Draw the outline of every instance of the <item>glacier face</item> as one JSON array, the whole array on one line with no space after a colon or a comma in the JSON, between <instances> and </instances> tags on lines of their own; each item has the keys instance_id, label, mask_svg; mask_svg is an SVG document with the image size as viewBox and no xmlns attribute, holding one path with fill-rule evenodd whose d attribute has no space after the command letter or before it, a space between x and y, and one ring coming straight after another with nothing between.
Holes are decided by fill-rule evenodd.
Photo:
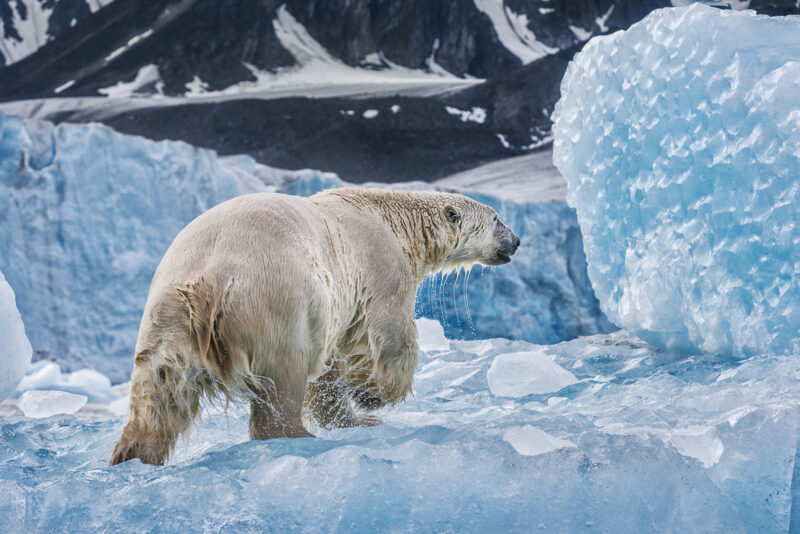
<instances>
[{"instance_id":1,"label":"glacier face","mask_svg":"<svg viewBox=\"0 0 800 534\"><path fill-rule=\"evenodd\" d=\"M420 326L422 348L413 387L414 398L379 413L385 424L372 428L325 431L310 426L317 438L247 442L247 411L237 404L224 415L210 408L166 467L145 466L137 460L110 469L105 465L124 420L110 415L85 420L81 414L29 420L16 411L0 419L0 515L10 531L91 529L138 532L154 528L173 530L282 531L290 528L315 532L433 531L664 532L788 532L800 518L797 451L800 403L800 360L795 356L757 356L738 361L719 356L688 356L656 349L622 332L583 338L551 346L504 340L446 341L438 324L422 319Z\"/></svg>"},{"instance_id":2,"label":"glacier face","mask_svg":"<svg viewBox=\"0 0 800 534\"><path fill-rule=\"evenodd\" d=\"M322 189L344 185L334 175L309 171L281 171L258 165L247 156L218 158L215 153L178 142L154 142L118 133L98 125L53 124L0 114L0 267L17 293L17 302L37 358L55 357L67 371L89 366L109 376L115 384L128 379L138 327L152 274L174 236L192 219L215 204L244 193L279 189L287 194L310 195ZM473 274L465 290L466 277L429 280L421 291L417 313L442 319L451 337L511 337L546 343L613 329L600 311L589 284L575 214L562 203L519 205L486 197L477 198L494 206L524 241L511 264Z\"/></svg>"},{"instance_id":3,"label":"glacier face","mask_svg":"<svg viewBox=\"0 0 800 534\"><path fill-rule=\"evenodd\" d=\"M562 97L556 107L554 161L568 181L568 202L577 209L593 286L606 314L614 323L659 346L694 352L713 352L743 356L765 353L800 353L800 186L800 17L767 17L719 10L697 4L687 8L658 10L626 31L592 40L571 64L562 83Z\"/></svg>"}]
</instances>

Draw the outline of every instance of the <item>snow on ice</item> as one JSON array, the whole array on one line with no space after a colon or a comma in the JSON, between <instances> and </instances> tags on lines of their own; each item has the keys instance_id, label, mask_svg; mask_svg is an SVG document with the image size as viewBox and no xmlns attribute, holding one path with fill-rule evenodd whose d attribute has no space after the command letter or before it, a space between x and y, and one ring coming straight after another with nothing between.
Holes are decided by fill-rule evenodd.
<instances>
[{"instance_id":1,"label":"snow on ice","mask_svg":"<svg viewBox=\"0 0 800 534\"><path fill-rule=\"evenodd\" d=\"M740 357L767 353L800 354L800 187L800 17L762 17L750 12L724 11L697 4L687 8L657 10L627 31L591 40L570 66L562 84L562 96L554 112L554 161L568 181L568 202L576 208L586 250L592 286L611 321L655 345L693 352L723 353Z\"/></svg>"}]
</instances>

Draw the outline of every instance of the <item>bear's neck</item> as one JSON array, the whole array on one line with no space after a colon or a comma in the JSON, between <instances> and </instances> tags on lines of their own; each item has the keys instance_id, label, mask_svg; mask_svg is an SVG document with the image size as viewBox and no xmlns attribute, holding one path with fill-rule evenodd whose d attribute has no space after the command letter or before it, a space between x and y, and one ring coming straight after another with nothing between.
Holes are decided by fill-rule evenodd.
<instances>
[{"instance_id":1,"label":"bear's neck","mask_svg":"<svg viewBox=\"0 0 800 534\"><path fill-rule=\"evenodd\" d=\"M424 196L414 192L367 190L359 189L354 195L349 189L340 189L333 193L354 205L377 215L389 226L397 237L410 265L417 285L428 275L445 267L445 261L455 244L457 237L452 227L444 218L444 206L429 196Z\"/></svg>"}]
</instances>

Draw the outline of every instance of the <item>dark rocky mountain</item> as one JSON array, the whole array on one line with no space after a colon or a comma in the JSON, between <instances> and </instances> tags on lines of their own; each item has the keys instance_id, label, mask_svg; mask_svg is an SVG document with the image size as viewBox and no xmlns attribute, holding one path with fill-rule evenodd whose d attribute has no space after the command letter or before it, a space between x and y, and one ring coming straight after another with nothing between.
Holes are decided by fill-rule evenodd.
<instances>
[{"instance_id":1,"label":"dark rocky mountain","mask_svg":"<svg viewBox=\"0 0 800 534\"><path fill-rule=\"evenodd\" d=\"M569 60L589 37L626 28L654 9L670 5L670 0L237 0L117 0L93 13L100 4L97 0L13 0L0 8L4 45L26 35L20 11L48 20L46 43L33 54L0 69L0 101L62 97L121 97L87 107L85 99L68 101L38 116L57 121L102 121L124 132L152 137L181 139L225 153L248 153L267 164L291 168L312 167L333 171L350 181L430 179L547 145L551 125L549 115L559 95L559 83ZM795 1L753 1L750 6L775 14L800 11ZM471 78L484 79L484 83L469 83ZM340 87L331 93L324 85Z\"/></svg>"}]
</instances>

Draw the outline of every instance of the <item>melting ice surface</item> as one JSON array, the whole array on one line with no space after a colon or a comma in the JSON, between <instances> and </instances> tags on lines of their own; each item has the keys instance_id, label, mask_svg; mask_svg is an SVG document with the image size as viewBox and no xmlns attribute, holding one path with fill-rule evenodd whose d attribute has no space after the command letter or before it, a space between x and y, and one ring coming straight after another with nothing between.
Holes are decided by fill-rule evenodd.
<instances>
[{"instance_id":1,"label":"melting ice surface","mask_svg":"<svg viewBox=\"0 0 800 534\"><path fill-rule=\"evenodd\" d=\"M568 202L577 209L594 290L610 320L656 345L690 351L749 355L767 353L800 353L800 127L800 17L763 17L750 13L723 11L698 4L688 8L657 10L627 31L591 40L569 67L562 84L562 97L556 107L554 161L568 181Z\"/></svg>"},{"instance_id":2,"label":"melting ice surface","mask_svg":"<svg viewBox=\"0 0 800 534\"><path fill-rule=\"evenodd\" d=\"M109 469L105 464L124 421L95 406L92 412L32 420L15 411L0 419L0 514L8 531L93 530L136 532L149 529L182 530L353 532L395 531L696 532L787 532L796 528L800 519L800 473L796 473L800 391L800 360L795 356L750 357L739 361L711 356L688 356L661 351L621 332L583 338L548 347L505 340L447 341L436 324L421 319L422 350L414 383L414 398L382 413L383 425L372 428L325 431L311 427L317 438L247 442L247 413L236 405L225 415L209 408L187 442L182 442L166 467L150 467L134 461ZM575 377L554 387L526 389L539 374L543 357L550 376ZM498 368L526 354L533 364L520 366L516 374L500 373L505 389L517 384L512 395L497 386Z\"/></svg>"}]
</instances>

